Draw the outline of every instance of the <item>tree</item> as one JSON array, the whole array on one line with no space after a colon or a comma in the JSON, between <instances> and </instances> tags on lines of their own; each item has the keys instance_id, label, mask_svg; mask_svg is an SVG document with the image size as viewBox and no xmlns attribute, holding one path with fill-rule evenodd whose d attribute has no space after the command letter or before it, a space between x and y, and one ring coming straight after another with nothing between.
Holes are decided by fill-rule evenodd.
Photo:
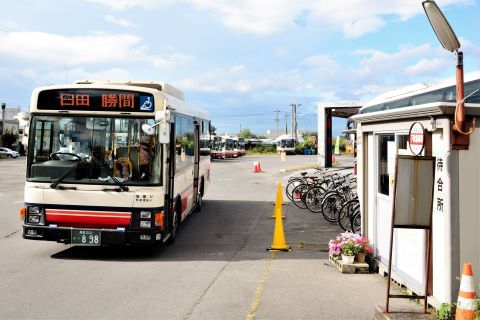
<instances>
[{"instance_id":1,"label":"tree","mask_svg":"<svg viewBox=\"0 0 480 320\"><path fill-rule=\"evenodd\" d=\"M301 135L304 140L306 140L311 136L316 136L319 134L315 131L304 131L300 133L302 134Z\"/></svg>"},{"instance_id":2,"label":"tree","mask_svg":"<svg viewBox=\"0 0 480 320\"><path fill-rule=\"evenodd\" d=\"M18 135L13 133L14 132L7 131L3 136L2 138L3 144L4 147L11 148L15 149L17 141L18 141Z\"/></svg>"},{"instance_id":3,"label":"tree","mask_svg":"<svg viewBox=\"0 0 480 320\"><path fill-rule=\"evenodd\" d=\"M254 134L249 130L251 129L246 128L244 129L242 129L239 134L239 137L246 139L252 138L257 140L258 136Z\"/></svg>"},{"instance_id":4,"label":"tree","mask_svg":"<svg viewBox=\"0 0 480 320\"><path fill-rule=\"evenodd\" d=\"M210 134L214 135L216 134L216 130L217 128L211 124L210 123L209 130Z\"/></svg>"}]
</instances>

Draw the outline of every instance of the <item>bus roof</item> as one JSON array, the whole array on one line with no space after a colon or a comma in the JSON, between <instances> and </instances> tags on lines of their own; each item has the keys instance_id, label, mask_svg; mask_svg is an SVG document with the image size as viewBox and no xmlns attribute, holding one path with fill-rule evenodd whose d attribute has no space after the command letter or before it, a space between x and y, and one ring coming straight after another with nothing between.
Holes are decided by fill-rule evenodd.
<instances>
[{"instance_id":1,"label":"bus roof","mask_svg":"<svg viewBox=\"0 0 480 320\"><path fill-rule=\"evenodd\" d=\"M177 98L178 99L185 101L185 97L183 92L175 87L169 84L164 82L142 81L123 81L101 80L78 80L73 83L78 84L82 84L115 85L124 85L138 87L151 88L160 91Z\"/></svg>"}]
</instances>

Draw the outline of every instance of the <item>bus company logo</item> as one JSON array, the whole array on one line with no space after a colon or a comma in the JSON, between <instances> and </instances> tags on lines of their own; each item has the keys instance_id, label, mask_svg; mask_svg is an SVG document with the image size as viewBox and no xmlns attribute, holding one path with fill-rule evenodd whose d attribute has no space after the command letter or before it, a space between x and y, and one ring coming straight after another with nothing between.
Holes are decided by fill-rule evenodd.
<instances>
[{"instance_id":1,"label":"bus company logo","mask_svg":"<svg viewBox=\"0 0 480 320\"><path fill-rule=\"evenodd\" d=\"M139 101L140 99L140 110L143 111L153 111L153 101L151 101L151 97L149 96L140 96Z\"/></svg>"}]
</instances>

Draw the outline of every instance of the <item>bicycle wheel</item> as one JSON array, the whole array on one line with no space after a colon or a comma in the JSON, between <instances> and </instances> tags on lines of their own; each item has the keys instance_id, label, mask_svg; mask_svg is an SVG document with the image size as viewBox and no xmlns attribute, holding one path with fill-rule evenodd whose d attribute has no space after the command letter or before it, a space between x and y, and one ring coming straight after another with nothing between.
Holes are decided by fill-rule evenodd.
<instances>
[{"instance_id":1,"label":"bicycle wheel","mask_svg":"<svg viewBox=\"0 0 480 320\"><path fill-rule=\"evenodd\" d=\"M353 211L353 215L350 221L351 221L351 223L352 231L355 232L361 231L361 218L360 205L358 204L354 207Z\"/></svg>"},{"instance_id":2,"label":"bicycle wheel","mask_svg":"<svg viewBox=\"0 0 480 320\"><path fill-rule=\"evenodd\" d=\"M325 219L330 222L333 223L338 223L339 215L342 205L343 199L341 195L336 192L332 192L325 196L325 197L322 202L322 213Z\"/></svg>"},{"instance_id":3,"label":"bicycle wheel","mask_svg":"<svg viewBox=\"0 0 480 320\"><path fill-rule=\"evenodd\" d=\"M306 207L304 199L305 199L305 193L308 191L309 187L307 184L301 184L294 188L293 192L292 193L292 201L298 208L305 209Z\"/></svg>"},{"instance_id":4,"label":"bicycle wheel","mask_svg":"<svg viewBox=\"0 0 480 320\"><path fill-rule=\"evenodd\" d=\"M305 204L308 210L309 210L314 213L320 213L322 209L322 201L326 192L325 189L319 186L316 186L312 187L306 192L305 197Z\"/></svg>"},{"instance_id":5,"label":"bicycle wheel","mask_svg":"<svg viewBox=\"0 0 480 320\"><path fill-rule=\"evenodd\" d=\"M288 183L285 189L286 194L288 199L292 201L293 201L293 199L292 194L294 189L299 185L304 183L305 182L301 179L294 179Z\"/></svg>"},{"instance_id":6,"label":"bicycle wheel","mask_svg":"<svg viewBox=\"0 0 480 320\"><path fill-rule=\"evenodd\" d=\"M342 229L346 231L350 231L353 232L353 228L352 226L351 219L353 218L355 211L354 212L355 207L359 202L359 201L355 199L353 200L347 201L342 207L340 211L339 218L339 224Z\"/></svg>"}]
</instances>

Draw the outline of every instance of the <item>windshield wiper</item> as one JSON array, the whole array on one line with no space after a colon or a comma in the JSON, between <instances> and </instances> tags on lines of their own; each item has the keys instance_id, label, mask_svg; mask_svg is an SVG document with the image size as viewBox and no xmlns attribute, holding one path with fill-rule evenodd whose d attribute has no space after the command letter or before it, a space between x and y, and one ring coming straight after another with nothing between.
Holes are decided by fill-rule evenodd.
<instances>
[{"instance_id":1,"label":"windshield wiper","mask_svg":"<svg viewBox=\"0 0 480 320\"><path fill-rule=\"evenodd\" d=\"M85 158L82 158L74 165L60 177L56 180L51 183L50 187L54 189L58 186L58 184L62 182L69 174L75 170L78 166L86 161L87 157L83 157Z\"/></svg>"},{"instance_id":2,"label":"windshield wiper","mask_svg":"<svg viewBox=\"0 0 480 320\"><path fill-rule=\"evenodd\" d=\"M122 191L129 191L129 190L128 186L126 186L119 180L114 176L112 177L110 177L113 182L119 187L120 187ZM93 159L94 163L103 167L109 170L111 170L111 168L106 165L106 164L100 161L95 157L92 154L91 158ZM116 189L112 190L106 189L102 189L105 191L117 191ZM109 181L111 180L109 179L108 179Z\"/></svg>"}]
</instances>

